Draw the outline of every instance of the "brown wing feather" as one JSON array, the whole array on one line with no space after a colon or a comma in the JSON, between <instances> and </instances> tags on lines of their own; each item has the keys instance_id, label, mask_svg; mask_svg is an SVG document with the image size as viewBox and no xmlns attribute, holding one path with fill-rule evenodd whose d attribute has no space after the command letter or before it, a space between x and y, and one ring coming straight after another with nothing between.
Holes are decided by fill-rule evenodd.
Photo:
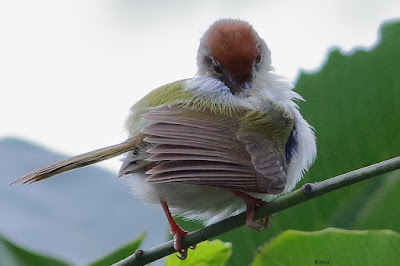
<instances>
[{"instance_id":1,"label":"brown wing feather","mask_svg":"<svg viewBox=\"0 0 400 266\"><path fill-rule=\"evenodd\" d=\"M167 161L157 165L151 169L146 172L146 174L155 174L159 173L170 172L194 170L205 170L203 169L211 170L215 170L234 171L242 173L249 173L254 175L255 171L248 167L235 164L221 162L205 161Z\"/></svg>"},{"instance_id":2,"label":"brown wing feather","mask_svg":"<svg viewBox=\"0 0 400 266\"><path fill-rule=\"evenodd\" d=\"M239 120L230 117L185 109L177 107L162 107L156 108L145 114L143 118L151 122L149 126L144 127L141 132L146 134L145 142L149 143L151 147L146 150L149 156L146 160L153 162L154 167L148 171L148 182L157 183L175 183L201 185L207 185L252 192L271 193L281 193L286 183L285 175L286 167L282 167L281 159L271 143L258 136L243 137L239 140L236 135L239 127Z\"/></svg>"},{"instance_id":3,"label":"brown wing feather","mask_svg":"<svg viewBox=\"0 0 400 266\"><path fill-rule=\"evenodd\" d=\"M176 136L168 138L166 137L162 137L153 135L151 136L147 136L144 140L144 141L155 144L162 144L181 145L202 148L211 148L217 151L224 151L229 148L229 145L228 145L224 143L213 142L209 140L197 138L198 139L191 139L179 138Z\"/></svg>"},{"instance_id":4,"label":"brown wing feather","mask_svg":"<svg viewBox=\"0 0 400 266\"><path fill-rule=\"evenodd\" d=\"M232 135L227 135L222 132L224 131L219 131L209 130L201 128L195 127L176 124L162 123L157 123L144 127L141 131L141 133L158 136L165 137L170 137L174 138L174 136L179 138L183 138L189 140L195 140L197 139L206 140L210 142L218 143L220 142L228 144L233 141L236 141Z\"/></svg>"},{"instance_id":5,"label":"brown wing feather","mask_svg":"<svg viewBox=\"0 0 400 266\"><path fill-rule=\"evenodd\" d=\"M282 153L278 152L279 148L275 146L272 142L256 134L250 134L252 133L244 135L246 136L241 136L241 140L246 143L246 148L250 155L251 154L252 161L254 168L257 173L257 180L259 185L263 187L267 187L268 193L278 193L282 192L286 185L286 178L287 168L286 159L282 155Z\"/></svg>"}]
</instances>

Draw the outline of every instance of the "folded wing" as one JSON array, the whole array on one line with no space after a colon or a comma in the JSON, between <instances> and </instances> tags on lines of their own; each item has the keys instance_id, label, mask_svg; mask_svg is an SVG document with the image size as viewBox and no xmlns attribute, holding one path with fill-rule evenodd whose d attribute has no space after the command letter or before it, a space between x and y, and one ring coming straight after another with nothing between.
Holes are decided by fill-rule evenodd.
<instances>
[{"instance_id":1,"label":"folded wing","mask_svg":"<svg viewBox=\"0 0 400 266\"><path fill-rule=\"evenodd\" d=\"M145 134L144 142L146 143L146 161L150 169L145 173L149 175L146 181L156 183L176 183L198 185L207 185L242 191L275 194L282 192L286 184L286 162L272 142L255 133L245 134L239 137L237 135L240 125L239 118L209 113L205 111L192 110L175 106L155 108L144 115L143 119L149 120L150 124L142 129L141 133ZM132 172L127 165L136 158L131 152L132 159L125 163L125 169L122 174ZM137 161L134 165L138 165Z\"/></svg>"}]
</instances>

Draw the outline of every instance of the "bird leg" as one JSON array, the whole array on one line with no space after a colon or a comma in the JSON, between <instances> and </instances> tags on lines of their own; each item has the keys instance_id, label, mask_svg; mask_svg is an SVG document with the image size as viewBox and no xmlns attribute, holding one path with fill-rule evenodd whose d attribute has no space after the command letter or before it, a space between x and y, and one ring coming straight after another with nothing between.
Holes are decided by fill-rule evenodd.
<instances>
[{"instance_id":1,"label":"bird leg","mask_svg":"<svg viewBox=\"0 0 400 266\"><path fill-rule=\"evenodd\" d=\"M181 255L177 257L182 260L186 259L187 255L187 252L188 248L183 248L181 244L181 241L183 237L189 233L181 228L175 221L172 216L169 210L167 203L164 201L160 201L164 211L167 217L170 227L171 234L173 234L174 244L174 249ZM194 249L195 245L189 248Z\"/></svg>"},{"instance_id":2,"label":"bird leg","mask_svg":"<svg viewBox=\"0 0 400 266\"><path fill-rule=\"evenodd\" d=\"M243 192L234 190L235 191L232 191L234 195L240 198L245 202L246 206L246 213L247 215L246 220L246 224L249 228L254 229L260 231L267 229L269 224L269 216L264 216L264 221L260 223L261 222L254 221L255 212L256 208L263 206L268 203L267 202L257 198L255 198Z\"/></svg>"}]
</instances>

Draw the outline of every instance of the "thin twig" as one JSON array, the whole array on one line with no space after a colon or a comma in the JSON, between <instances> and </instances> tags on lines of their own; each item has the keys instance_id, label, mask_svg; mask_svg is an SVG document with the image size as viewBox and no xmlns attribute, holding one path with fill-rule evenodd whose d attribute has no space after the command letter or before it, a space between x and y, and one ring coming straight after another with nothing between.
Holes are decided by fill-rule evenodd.
<instances>
[{"instance_id":1,"label":"thin twig","mask_svg":"<svg viewBox=\"0 0 400 266\"><path fill-rule=\"evenodd\" d=\"M400 156L350 172L319 182L305 184L299 189L275 199L268 204L258 209L255 216L258 219L278 212L327 193L350 185L400 168ZM195 231L185 236L182 243L182 247L188 247L206 240L210 239L239 227L245 224L246 216L245 212L222 221ZM175 252L172 240L147 250L139 250L127 258L114 265L144 265L159 259Z\"/></svg>"}]
</instances>

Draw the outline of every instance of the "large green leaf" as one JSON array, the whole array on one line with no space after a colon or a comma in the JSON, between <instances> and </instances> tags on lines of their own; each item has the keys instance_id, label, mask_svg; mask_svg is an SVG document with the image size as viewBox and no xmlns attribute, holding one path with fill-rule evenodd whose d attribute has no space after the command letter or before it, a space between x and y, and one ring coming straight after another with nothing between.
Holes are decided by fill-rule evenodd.
<instances>
[{"instance_id":1,"label":"large green leaf","mask_svg":"<svg viewBox=\"0 0 400 266\"><path fill-rule=\"evenodd\" d=\"M17 245L6 238L0 234L0 265L15 266L36 266L47 265L62 266L71 265L71 264L64 262L60 260L56 259L30 251Z\"/></svg>"},{"instance_id":2,"label":"large green leaf","mask_svg":"<svg viewBox=\"0 0 400 266\"><path fill-rule=\"evenodd\" d=\"M106 266L111 265L120 261L126 258L134 253L140 246L142 242L146 235L143 232L138 238L131 242L119 248L107 255L89 264L91 266Z\"/></svg>"},{"instance_id":3,"label":"large green leaf","mask_svg":"<svg viewBox=\"0 0 400 266\"><path fill-rule=\"evenodd\" d=\"M370 50L357 49L347 55L337 50L331 51L324 66L317 73L301 73L294 89L307 100L299 103L302 114L315 128L318 141L318 158L301 183L318 181L396 156L400 153L400 21L382 25L379 43ZM219 238L232 244L233 253L227 265L248 265L258 247L274 236L288 229L293 229L311 231L320 230L331 226L349 229L385 229L400 230L400 210L397 206L400 193L400 172L397 171L379 178L375 178L329 194L284 211L271 218L269 229L264 232L256 232L243 227L223 235ZM182 225L190 230L194 225L186 222Z\"/></svg>"},{"instance_id":4,"label":"large green leaf","mask_svg":"<svg viewBox=\"0 0 400 266\"><path fill-rule=\"evenodd\" d=\"M281 234L263 247L258 253L254 261L253 266L273 265L316 265L320 264L325 265L329 264L334 265L369 265L373 266L378 265L400 265L400 257L398 253L400 249L400 234L394 232L389 230L371 231L349 231L340 229L330 228L325 230L314 232L307 232L290 230Z\"/></svg>"},{"instance_id":5,"label":"large green leaf","mask_svg":"<svg viewBox=\"0 0 400 266\"><path fill-rule=\"evenodd\" d=\"M214 265L216 266L225 265L226 262L231 254L231 243L224 243L218 239L213 241L206 241L198 244L196 248L192 253L189 248L189 253L187 258L185 260L181 260L174 254L167 257L165 263L166 266L202 266Z\"/></svg>"},{"instance_id":6,"label":"large green leaf","mask_svg":"<svg viewBox=\"0 0 400 266\"><path fill-rule=\"evenodd\" d=\"M381 30L381 36L379 44L370 51L357 50L350 55L344 55L336 50L331 53L324 67L317 74L305 74L301 75L297 84L297 89L308 101L300 106L304 115L315 126L318 138L318 158L307 177L306 182L315 181L342 173L399 155L400 149L400 122L400 49L400 22L393 22L383 26ZM370 199L390 180L386 178L377 178L333 193L310 202L298 208L298 214L307 209L307 214L317 218L319 222L310 221L316 225L327 226L331 225L346 228L356 228L359 214L365 208L369 208ZM389 227L389 229L399 230L400 218L396 227ZM386 207L390 206L392 202L385 202ZM381 225L373 228L385 228ZM392 174L399 176L399 171ZM399 211L394 214L400 216Z\"/></svg>"},{"instance_id":7,"label":"large green leaf","mask_svg":"<svg viewBox=\"0 0 400 266\"><path fill-rule=\"evenodd\" d=\"M398 209L395 205L400 202L400 180L398 172L395 172L388 176L386 182L370 196L362 209L358 213L354 227L361 229L371 229L390 228L394 230L400 231L399 222L400 217L399 216Z\"/></svg>"}]
</instances>

